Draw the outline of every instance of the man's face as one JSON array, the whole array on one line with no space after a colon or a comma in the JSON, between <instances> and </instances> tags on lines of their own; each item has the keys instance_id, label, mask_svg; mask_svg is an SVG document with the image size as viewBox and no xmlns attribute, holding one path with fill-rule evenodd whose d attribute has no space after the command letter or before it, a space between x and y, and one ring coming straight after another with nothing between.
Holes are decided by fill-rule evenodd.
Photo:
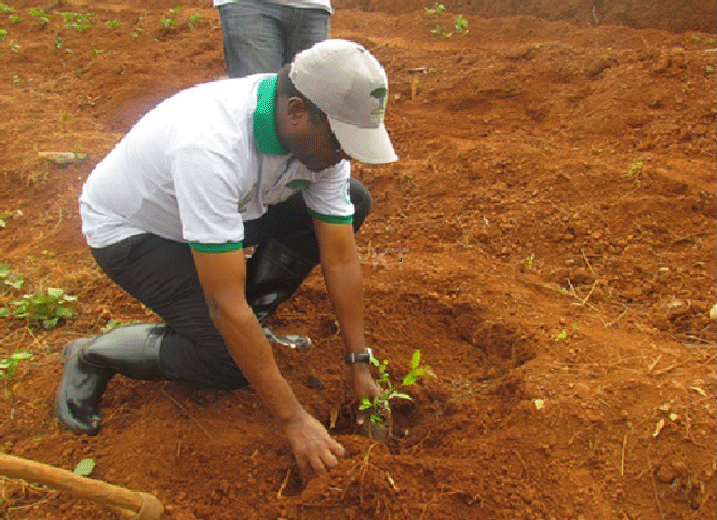
<instances>
[{"instance_id":1,"label":"man's face","mask_svg":"<svg viewBox=\"0 0 717 520\"><path fill-rule=\"evenodd\" d=\"M338 142L331 131L329 123L325 119L319 122L313 122L305 110L302 114L290 116L289 123L283 127L282 143L294 156L300 162L313 172L319 172L338 163L342 160L351 158L342 151Z\"/></svg>"}]
</instances>

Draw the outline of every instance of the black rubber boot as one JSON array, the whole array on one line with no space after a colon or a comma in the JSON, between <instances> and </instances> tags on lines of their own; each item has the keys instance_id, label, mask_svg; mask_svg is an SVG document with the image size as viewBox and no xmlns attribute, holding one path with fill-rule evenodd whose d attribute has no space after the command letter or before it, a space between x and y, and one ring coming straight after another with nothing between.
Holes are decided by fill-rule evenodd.
<instances>
[{"instance_id":1,"label":"black rubber boot","mask_svg":"<svg viewBox=\"0 0 717 520\"><path fill-rule=\"evenodd\" d=\"M94 435L98 433L101 421L100 408L102 395L110 379L117 373L139 380L163 379L159 355L160 347L166 328L163 324L143 324L121 327L101 336L74 340L64 347L63 354L64 370L55 401L55 412L61 425L77 434Z\"/></svg>"},{"instance_id":2,"label":"black rubber boot","mask_svg":"<svg viewBox=\"0 0 717 520\"><path fill-rule=\"evenodd\" d=\"M289 298L297 289L316 264L310 260L296 254L291 250L275 240L271 240L259 246L256 252L247 263L246 294L247 300L260 322L273 313L281 302Z\"/></svg>"}]
</instances>

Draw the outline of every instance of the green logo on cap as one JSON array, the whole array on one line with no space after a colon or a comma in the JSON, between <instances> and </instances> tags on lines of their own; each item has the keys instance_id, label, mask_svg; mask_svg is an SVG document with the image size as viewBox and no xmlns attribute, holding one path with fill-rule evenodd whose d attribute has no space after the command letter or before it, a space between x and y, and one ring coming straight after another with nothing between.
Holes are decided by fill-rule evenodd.
<instances>
[{"instance_id":1,"label":"green logo on cap","mask_svg":"<svg viewBox=\"0 0 717 520\"><path fill-rule=\"evenodd\" d=\"M371 115L376 118L380 118L384 116L385 110L386 99L388 90L384 87L380 87L371 91L370 95L375 98L379 101L379 107L372 111Z\"/></svg>"}]
</instances>

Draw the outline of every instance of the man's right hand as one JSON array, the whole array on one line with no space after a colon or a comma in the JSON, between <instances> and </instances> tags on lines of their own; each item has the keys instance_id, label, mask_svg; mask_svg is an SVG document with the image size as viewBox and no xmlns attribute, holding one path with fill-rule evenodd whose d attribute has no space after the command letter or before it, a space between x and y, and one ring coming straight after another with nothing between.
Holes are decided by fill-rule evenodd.
<instances>
[{"instance_id":1,"label":"man's right hand","mask_svg":"<svg viewBox=\"0 0 717 520\"><path fill-rule=\"evenodd\" d=\"M319 421L302 409L299 414L285 423L284 427L285 433L289 441L302 474L306 478L311 475L310 469L315 474L322 474L338 464L338 457L342 457L345 453L343 446L333 439Z\"/></svg>"}]
</instances>

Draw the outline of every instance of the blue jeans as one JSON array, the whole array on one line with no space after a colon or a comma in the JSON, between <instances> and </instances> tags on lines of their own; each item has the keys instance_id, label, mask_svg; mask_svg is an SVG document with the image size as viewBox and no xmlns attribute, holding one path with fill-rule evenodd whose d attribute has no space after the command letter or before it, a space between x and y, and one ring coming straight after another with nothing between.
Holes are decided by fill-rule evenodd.
<instances>
[{"instance_id":1,"label":"blue jeans","mask_svg":"<svg viewBox=\"0 0 717 520\"><path fill-rule=\"evenodd\" d=\"M287 63L291 62L296 54L318 42L330 37L330 13L320 9L311 9L297 8L274 4L259 0L240 0L219 7L223 33L223 45L225 62L228 75L233 78L258 73L274 73Z\"/></svg>"}]
</instances>

